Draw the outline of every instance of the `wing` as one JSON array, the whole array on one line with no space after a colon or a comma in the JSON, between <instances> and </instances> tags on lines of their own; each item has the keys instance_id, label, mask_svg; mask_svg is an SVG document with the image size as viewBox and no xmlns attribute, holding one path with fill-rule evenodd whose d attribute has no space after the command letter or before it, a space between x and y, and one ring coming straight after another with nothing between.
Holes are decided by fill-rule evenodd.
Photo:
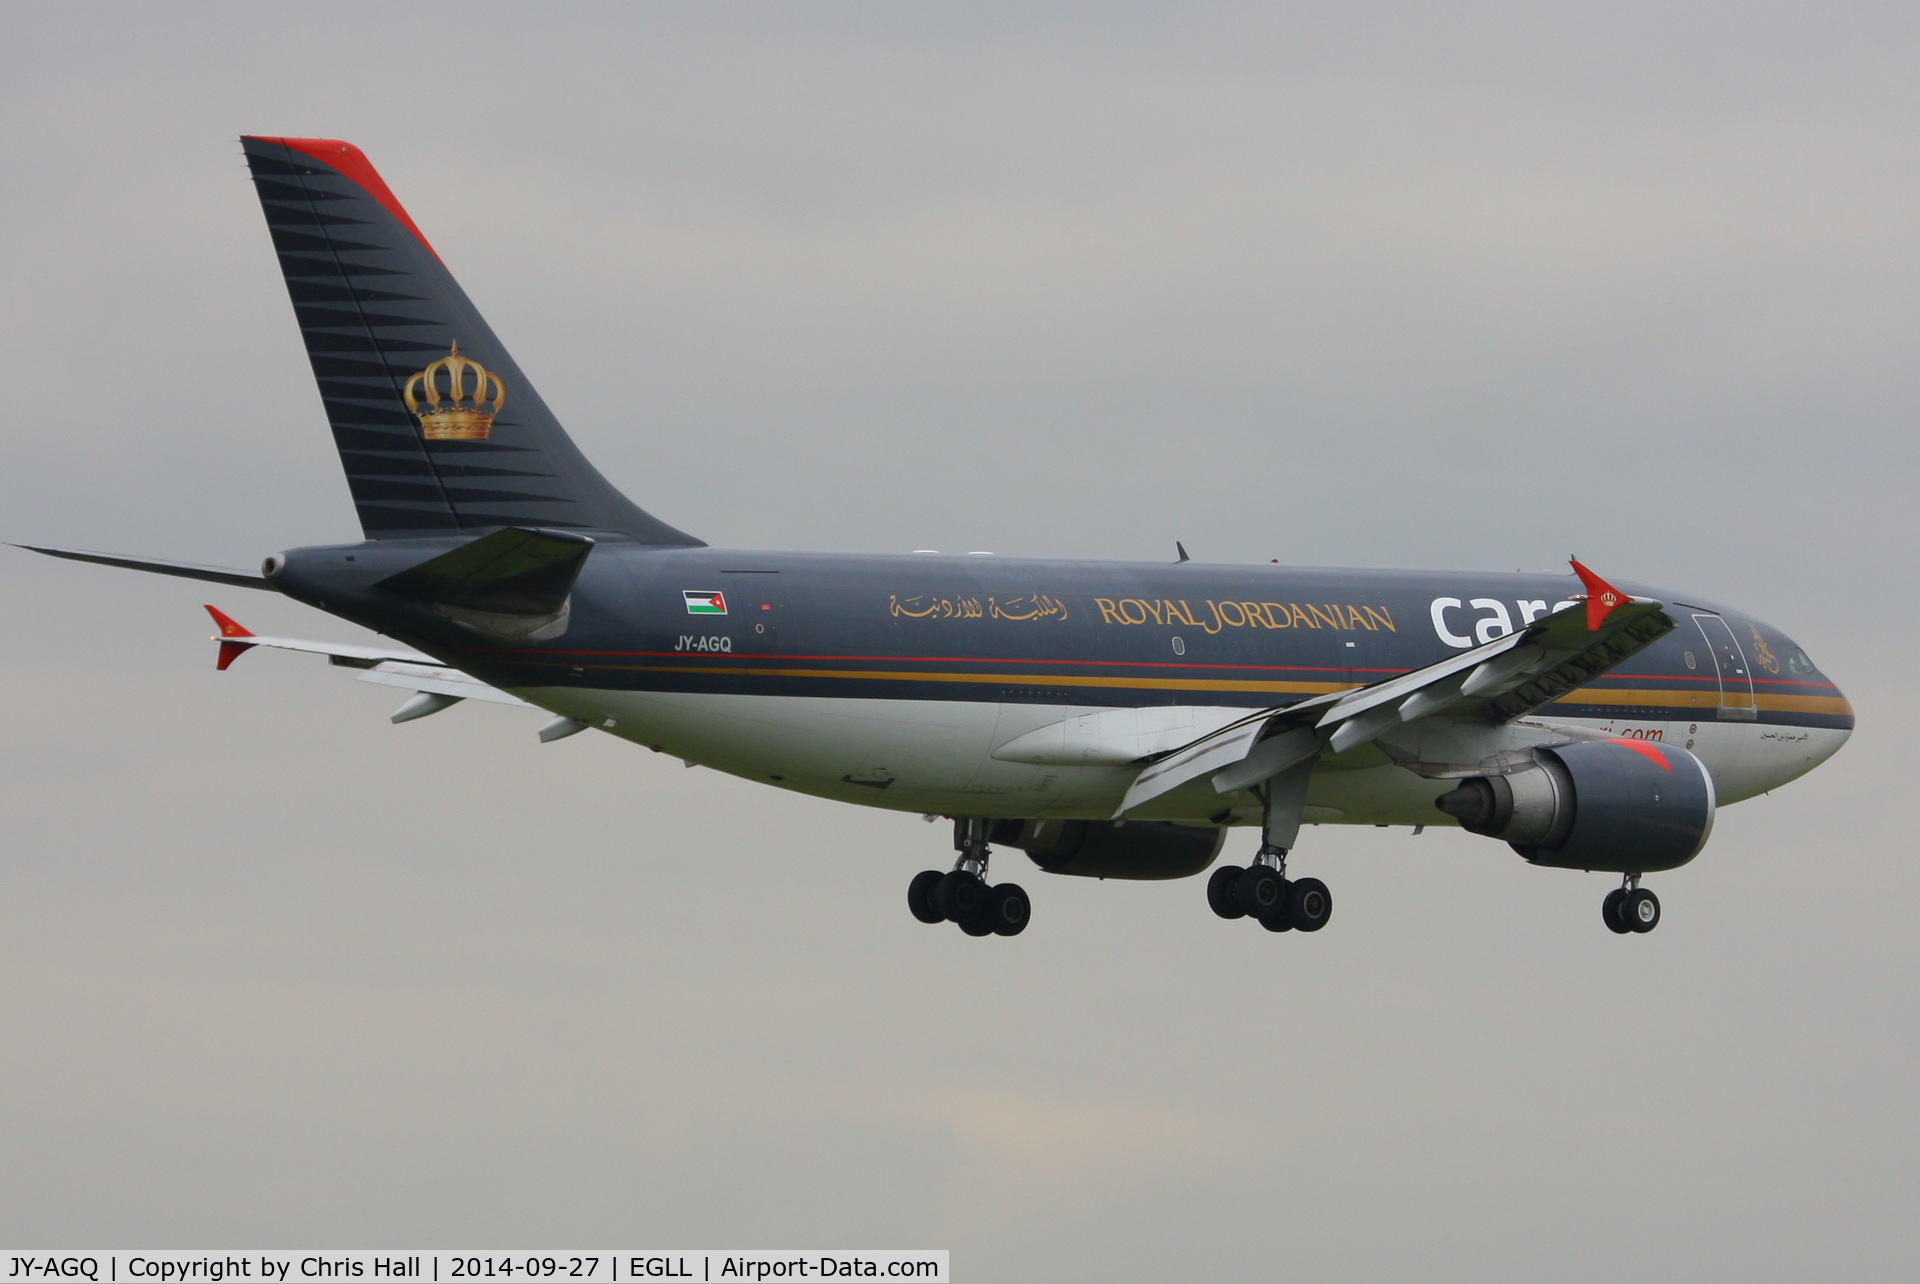
<instances>
[{"instance_id":1,"label":"wing","mask_svg":"<svg viewBox=\"0 0 1920 1284\"><path fill-rule=\"evenodd\" d=\"M461 671L419 653L354 645L255 635L209 604L206 608L220 630L215 639L221 644L217 667L223 671L245 651L257 647L325 655L331 664L364 670L358 680L405 689L417 694L393 714L393 721L402 722L429 715L466 699L531 708L526 701L482 682Z\"/></svg>"},{"instance_id":2,"label":"wing","mask_svg":"<svg viewBox=\"0 0 1920 1284\"><path fill-rule=\"evenodd\" d=\"M1568 693L1648 646L1676 626L1660 601L1623 595L1575 562L1590 591L1584 598L1515 632L1422 668L1360 688L1313 697L1282 708L1264 710L1188 744L1141 769L1116 816L1210 772L1217 791L1224 794L1252 787L1322 752L1342 753L1369 742L1394 726L1434 717L1492 725L1510 722Z\"/></svg>"},{"instance_id":3,"label":"wing","mask_svg":"<svg viewBox=\"0 0 1920 1284\"><path fill-rule=\"evenodd\" d=\"M1493 726L1514 720L1566 694L1645 648L1676 626L1659 600L1630 597L1614 608L1598 630L1589 629L1579 604L1538 620L1526 629L1404 675L1338 695L1319 708L1314 728L1327 734L1328 747L1336 754L1368 742L1393 725L1439 716ZM1293 706L1285 712L1293 717L1312 712Z\"/></svg>"}]
</instances>

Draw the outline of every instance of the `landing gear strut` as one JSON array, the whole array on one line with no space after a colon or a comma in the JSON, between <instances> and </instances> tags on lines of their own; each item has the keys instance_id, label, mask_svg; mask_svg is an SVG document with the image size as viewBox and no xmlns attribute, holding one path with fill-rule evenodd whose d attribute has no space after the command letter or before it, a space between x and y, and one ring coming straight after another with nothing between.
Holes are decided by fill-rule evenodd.
<instances>
[{"instance_id":1,"label":"landing gear strut","mask_svg":"<svg viewBox=\"0 0 1920 1284\"><path fill-rule=\"evenodd\" d=\"M1604 898L1602 908L1603 919L1610 930L1618 934L1651 932L1658 924L1662 915L1659 900L1651 890L1640 887L1641 874L1633 873L1625 876L1621 887L1614 889Z\"/></svg>"},{"instance_id":2,"label":"landing gear strut","mask_svg":"<svg viewBox=\"0 0 1920 1284\"><path fill-rule=\"evenodd\" d=\"M1306 790L1313 766L1310 761L1277 775L1258 791L1263 806L1262 845L1252 866L1219 866L1210 877L1206 893L1210 907L1222 918L1252 917L1270 932L1317 931L1329 922L1332 905L1330 891L1318 878L1287 879L1286 858L1298 835Z\"/></svg>"},{"instance_id":3,"label":"landing gear strut","mask_svg":"<svg viewBox=\"0 0 1920 1284\"><path fill-rule=\"evenodd\" d=\"M969 936L1015 936L1025 929L1031 917L1030 899L1017 883L992 885L985 881L990 853L987 842L989 820L978 817L956 818L954 845L959 854L951 871L925 870L911 880L908 891L908 905L915 918L924 923L954 922Z\"/></svg>"}]
</instances>

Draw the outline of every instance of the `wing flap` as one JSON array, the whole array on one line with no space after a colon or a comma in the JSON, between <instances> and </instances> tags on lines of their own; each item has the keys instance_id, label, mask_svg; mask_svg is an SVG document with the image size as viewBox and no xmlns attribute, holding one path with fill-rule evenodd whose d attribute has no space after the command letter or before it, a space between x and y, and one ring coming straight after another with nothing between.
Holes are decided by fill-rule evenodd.
<instances>
[{"instance_id":1,"label":"wing flap","mask_svg":"<svg viewBox=\"0 0 1920 1284\"><path fill-rule=\"evenodd\" d=\"M992 750L993 759L1038 765L1117 766L1140 762L1175 750L1249 715L1245 708L1198 706L1151 706L1139 708L1088 709L1019 736Z\"/></svg>"},{"instance_id":2,"label":"wing flap","mask_svg":"<svg viewBox=\"0 0 1920 1284\"><path fill-rule=\"evenodd\" d=\"M1246 758L1278 711L1269 709L1258 711L1148 765L1136 777L1115 813L1116 817L1208 773L1222 770Z\"/></svg>"},{"instance_id":3,"label":"wing flap","mask_svg":"<svg viewBox=\"0 0 1920 1284\"><path fill-rule=\"evenodd\" d=\"M358 677L359 681L372 683L456 699L469 699L512 706L531 707L526 701L477 680L459 671L442 666L426 667L407 663L383 662Z\"/></svg>"}]
</instances>

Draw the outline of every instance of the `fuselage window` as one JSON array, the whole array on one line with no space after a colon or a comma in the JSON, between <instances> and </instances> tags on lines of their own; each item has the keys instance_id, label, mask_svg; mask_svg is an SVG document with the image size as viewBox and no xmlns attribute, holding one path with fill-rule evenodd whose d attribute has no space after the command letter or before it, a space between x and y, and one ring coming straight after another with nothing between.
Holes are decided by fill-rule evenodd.
<instances>
[{"instance_id":1,"label":"fuselage window","mask_svg":"<svg viewBox=\"0 0 1920 1284\"><path fill-rule=\"evenodd\" d=\"M1786 662L1788 671L1799 674L1814 674L1816 670L1812 662L1803 650L1796 648L1789 652Z\"/></svg>"},{"instance_id":2,"label":"fuselage window","mask_svg":"<svg viewBox=\"0 0 1920 1284\"><path fill-rule=\"evenodd\" d=\"M1696 658L1693 652L1688 651L1683 655L1687 669L1692 670L1697 667L1697 663Z\"/></svg>"}]
</instances>

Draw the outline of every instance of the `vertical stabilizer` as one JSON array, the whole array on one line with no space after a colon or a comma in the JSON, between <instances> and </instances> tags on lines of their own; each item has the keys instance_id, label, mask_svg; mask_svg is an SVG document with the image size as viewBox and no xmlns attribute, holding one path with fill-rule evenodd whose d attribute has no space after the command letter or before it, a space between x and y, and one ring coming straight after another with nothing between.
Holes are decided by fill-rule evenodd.
<instances>
[{"instance_id":1,"label":"vertical stabilizer","mask_svg":"<svg viewBox=\"0 0 1920 1284\"><path fill-rule=\"evenodd\" d=\"M360 149L338 140L245 137L243 144L365 535L370 539L403 538L520 526L620 533L651 544L702 544L639 509L602 477L576 448Z\"/></svg>"}]
</instances>

